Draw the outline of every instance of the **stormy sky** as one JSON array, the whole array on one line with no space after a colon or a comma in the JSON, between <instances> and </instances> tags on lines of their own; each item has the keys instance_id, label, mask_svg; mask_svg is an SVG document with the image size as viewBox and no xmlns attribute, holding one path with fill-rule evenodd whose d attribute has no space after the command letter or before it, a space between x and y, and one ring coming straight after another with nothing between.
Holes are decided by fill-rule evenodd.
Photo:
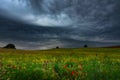
<instances>
[{"instance_id":1,"label":"stormy sky","mask_svg":"<svg viewBox=\"0 0 120 80\"><path fill-rule=\"evenodd\" d=\"M0 0L0 47L7 45L5 44L11 43L15 44L18 49L47 49L54 48L57 46L68 48L75 47L83 47L84 44L86 44L90 47L98 47L105 46L120 45L120 0Z\"/></svg>"}]
</instances>

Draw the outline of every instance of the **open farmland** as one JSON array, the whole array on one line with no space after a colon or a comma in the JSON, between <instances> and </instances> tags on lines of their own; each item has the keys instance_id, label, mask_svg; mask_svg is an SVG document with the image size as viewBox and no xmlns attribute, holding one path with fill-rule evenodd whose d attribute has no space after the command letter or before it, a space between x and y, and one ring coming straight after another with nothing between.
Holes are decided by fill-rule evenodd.
<instances>
[{"instance_id":1,"label":"open farmland","mask_svg":"<svg viewBox=\"0 0 120 80\"><path fill-rule=\"evenodd\" d=\"M120 49L118 48L82 48L78 49L60 49L42 50L18 50L4 49L0 49L0 80L120 80Z\"/></svg>"}]
</instances>

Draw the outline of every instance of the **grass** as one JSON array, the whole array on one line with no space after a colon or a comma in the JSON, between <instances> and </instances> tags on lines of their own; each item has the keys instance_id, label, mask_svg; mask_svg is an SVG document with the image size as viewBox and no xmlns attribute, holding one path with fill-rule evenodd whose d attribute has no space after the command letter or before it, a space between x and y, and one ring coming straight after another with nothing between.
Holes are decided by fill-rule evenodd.
<instances>
[{"instance_id":1,"label":"grass","mask_svg":"<svg viewBox=\"0 0 120 80\"><path fill-rule=\"evenodd\" d=\"M0 80L120 80L120 49L118 48L83 48L79 49L60 49L42 50L44 51L36 50L18 50L4 49L0 49Z\"/></svg>"}]
</instances>

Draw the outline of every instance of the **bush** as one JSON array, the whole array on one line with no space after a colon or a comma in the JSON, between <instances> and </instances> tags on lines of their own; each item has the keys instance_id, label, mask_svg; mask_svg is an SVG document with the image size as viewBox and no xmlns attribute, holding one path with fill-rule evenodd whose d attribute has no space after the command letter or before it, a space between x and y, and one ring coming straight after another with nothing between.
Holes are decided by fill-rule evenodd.
<instances>
[{"instance_id":1,"label":"bush","mask_svg":"<svg viewBox=\"0 0 120 80\"><path fill-rule=\"evenodd\" d=\"M8 44L4 47L2 48L12 49L16 49L15 45L13 44Z\"/></svg>"},{"instance_id":2,"label":"bush","mask_svg":"<svg viewBox=\"0 0 120 80\"><path fill-rule=\"evenodd\" d=\"M84 47L85 48L87 48L89 46L85 44Z\"/></svg>"},{"instance_id":3,"label":"bush","mask_svg":"<svg viewBox=\"0 0 120 80\"><path fill-rule=\"evenodd\" d=\"M59 46L56 46L56 49L59 49Z\"/></svg>"}]
</instances>

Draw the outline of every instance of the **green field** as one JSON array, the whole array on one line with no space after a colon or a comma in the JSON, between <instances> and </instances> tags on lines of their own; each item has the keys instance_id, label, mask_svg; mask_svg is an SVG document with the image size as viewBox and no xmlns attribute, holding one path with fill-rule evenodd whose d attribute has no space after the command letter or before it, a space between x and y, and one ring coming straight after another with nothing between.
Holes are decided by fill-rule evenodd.
<instances>
[{"instance_id":1,"label":"green field","mask_svg":"<svg viewBox=\"0 0 120 80\"><path fill-rule=\"evenodd\" d=\"M60 49L42 50L43 51L37 50L16 50L4 49L0 49L0 80L120 80L120 48L81 48L79 49Z\"/></svg>"}]
</instances>

